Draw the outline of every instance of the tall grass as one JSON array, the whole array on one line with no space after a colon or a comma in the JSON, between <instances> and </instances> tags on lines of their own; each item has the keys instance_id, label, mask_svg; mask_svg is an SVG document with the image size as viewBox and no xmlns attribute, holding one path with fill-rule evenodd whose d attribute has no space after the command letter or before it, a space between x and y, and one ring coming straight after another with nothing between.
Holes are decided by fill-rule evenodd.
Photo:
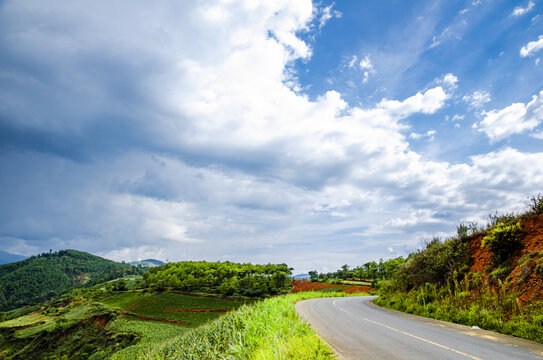
<instances>
[{"instance_id":1,"label":"tall grass","mask_svg":"<svg viewBox=\"0 0 543 360\"><path fill-rule=\"evenodd\" d=\"M190 330L178 325L165 323L140 320L126 315L125 317L117 319L110 325L110 329L125 333L134 333L139 335L140 339L138 343L127 347L113 354L110 360L132 360L137 358L140 354L148 352L164 343L168 340L178 337L183 333Z\"/></svg>"},{"instance_id":2,"label":"tall grass","mask_svg":"<svg viewBox=\"0 0 543 360\"><path fill-rule=\"evenodd\" d=\"M423 288L414 289L409 292L390 292L382 295L373 301L378 305L396 310L445 321L457 323L469 326L474 326L543 343L543 302L533 302L526 306L521 307L518 300L519 293L510 293L503 287L497 290L483 283L479 277L475 276L460 283L456 290L445 286L438 288L428 283Z\"/></svg>"},{"instance_id":3,"label":"tall grass","mask_svg":"<svg viewBox=\"0 0 543 360\"><path fill-rule=\"evenodd\" d=\"M294 304L298 301L312 298L338 296L350 296L344 293L335 293L323 294L315 292L303 292L268 299L248 306L244 306L234 312L229 313L212 322L187 333L183 336L169 342L165 345L147 353L141 354L139 359L154 360L172 360L176 359L191 360L241 359L262 360L313 359L318 360L330 360L335 358L331 350L325 342L318 337L308 324L300 320L295 310Z\"/></svg>"}]
</instances>

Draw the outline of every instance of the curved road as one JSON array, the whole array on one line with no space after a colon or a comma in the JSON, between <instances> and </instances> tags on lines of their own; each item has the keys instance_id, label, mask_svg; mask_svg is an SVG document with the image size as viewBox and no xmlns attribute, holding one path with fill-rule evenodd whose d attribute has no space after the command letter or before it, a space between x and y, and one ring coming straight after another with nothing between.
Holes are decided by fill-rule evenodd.
<instances>
[{"instance_id":1,"label":"curved road","mask_svg":"<svg viewBox=\"0 0 543 360\"><path fill-rule=\"evenodd\" d=\"M487 331L425 318L381 308L370 302L375 296L366 297L324 298L301 301L296 304L296 309L302 318L310 323L320 336L332 346L339 358L344 360L367 359L437 359L441 360L452 359L492 360L533 359L543 359L543 345L533 342Z\"/></svg>"}]
</instances>

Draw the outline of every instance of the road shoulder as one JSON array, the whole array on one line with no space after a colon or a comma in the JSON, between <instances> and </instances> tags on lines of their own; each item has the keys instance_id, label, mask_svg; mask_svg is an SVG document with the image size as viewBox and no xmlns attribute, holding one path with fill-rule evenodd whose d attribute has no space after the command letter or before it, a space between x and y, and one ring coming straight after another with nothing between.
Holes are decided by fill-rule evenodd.
<instances>
[{"instance_id":1,"label":"road shoulder","mask_svg":"<svg viewBox=\"0 0 543 360\"><path fill-rule=\"evenodd\" d=\"M543 356L543 344L528 340L483 329L475 329L471 327L463 325L425 317L420 316L382 307L377 305L372 300L367 302L368 305L382 311L409 319L444 328L460 333L484 339L498 342L512 346L521 346L529 349L536 354Z\"/></svg>"}]
</instances>

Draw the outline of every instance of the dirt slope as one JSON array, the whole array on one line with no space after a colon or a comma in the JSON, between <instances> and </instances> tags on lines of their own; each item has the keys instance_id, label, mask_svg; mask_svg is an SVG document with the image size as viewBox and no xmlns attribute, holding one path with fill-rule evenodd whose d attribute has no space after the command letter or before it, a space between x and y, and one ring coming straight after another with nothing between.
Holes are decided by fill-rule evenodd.
<instances>
[{"instance_id":1,"label":"dirt slope","mask_svg":"<svg viewBox=\"0 0 543 360\"><path fill-rule=\"evenodd\" d=\"M537 215L526 219L520 220L522 227L525 232L522 248L511 256L508 262L512 269L508 283L511 288L518 291L522 294L518 299L523 305L535 300L543 300L543 275L537 272L537 263L543 261L543 215ZM486 248L481 247L481 242L484 235L478 235L470 240L470 244L472 263L470 270L472 272L484 272L488 276L493 264L492 255L490 251Z\"/></svg>"}]
</instances>

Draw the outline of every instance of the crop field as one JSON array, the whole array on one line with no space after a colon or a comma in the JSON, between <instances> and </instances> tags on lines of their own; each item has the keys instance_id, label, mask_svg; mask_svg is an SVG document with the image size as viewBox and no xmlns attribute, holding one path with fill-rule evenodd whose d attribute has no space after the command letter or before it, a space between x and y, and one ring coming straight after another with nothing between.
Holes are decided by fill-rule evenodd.
<instances>
[{"instance_id":1,"label":"crop field","mask_svg":"<svg viewBox=\"0 0 543 360\"><path fill-rule=\"evenodd\" d=\"M136 344L128 347L114 354L112 360L134 359L140 354L149 352L151 348L162 344L190 330L219 317L230 310L235 310L248 301L235 301L205 297L192 296L174 293L146 293L138 291L117 294L101 301L106 305L122 311L126 314L117 319L110 325L111 329L126 333L136 334L142 339ZM175 324L166 322L172 320L183 322L188 325ZM146 317L153 320L140 319L136 316Z\"/></svg>"},{"instance_id":2,"label":"crop field","mask_svg":"<svg viewBox=\"0 0 543 360\"><path fill-rule=\"evenodd\" d=\"M31 314L23 316L11 320L0 323L0 327L10 328L25 327L37 324L38 323L44 323L48 321L49 317L44 315L38 314Z\"/></svg>"},{"instance_id":3,"label":"crop field","mask_svg":"<svg viewBox=\"0 0 543 360\"><path fill-rule=\"evenodd\" d=\"M138 292L127 292L112 296L102 301L105 305L124 311L129 314L160 320L174 320L186 323L188 328L193 328L218 317L223 313L235 309L248 302L244 301L236 301L213 298L192 296L173 293L164 293L154 294Z\"/></svg>"},{"instance_id":4,"label":"crop field","mask_svg":"<svg viewBox=\"0 0 543 360\"><path fill-rule=\"evenodd\" d=\"M130 316L126 316L116 320L110 326L111 329L122 332L137 334L141 339L137 344L125 348L117 352L112 356L111 360L129 360L136 359L140 354L149 352L152 347L160 346L168 340L172 339L181 335L190 330L186 326L182 326L174 324L143 320Z\"/></svg>"}]
</instances>

